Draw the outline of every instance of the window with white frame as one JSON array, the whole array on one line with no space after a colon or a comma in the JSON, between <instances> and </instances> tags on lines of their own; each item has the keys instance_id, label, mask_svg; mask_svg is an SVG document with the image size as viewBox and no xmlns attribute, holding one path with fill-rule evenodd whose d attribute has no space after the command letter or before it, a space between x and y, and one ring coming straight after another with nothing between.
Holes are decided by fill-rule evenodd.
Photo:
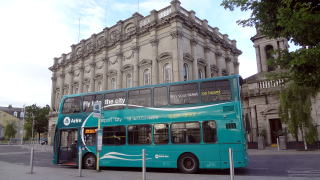
<instances>
[{"instance_id":1,"label":"window with white frame","mask_svg":"<svg viewBox=\"0 0 320 180\"><path fill-rule=\"evenodd\" d=\"M148 68L149 69L145 69L143 73L143 77L144 85L150 85L151 83L151 70Z\"/></svg>"},{"instance_id":2,"label":"window with white frame","mask_svg":"<svg viewBox=\"0 0 320 180\"><path fill-rule=\"evenodd\" d=\"M101 81L98 81L97 86L97 90L95 91L102 91L102 87L101 83L102 85Z\"/></svg>"},{"instance_id":3,"label":"window with white frame","mask_svg":"<svg viewBox=\"0 0 320 180\"><path fill-rule=\"evenodd\" d=\"M198 77L199 79L203 79L204 78L204 74L202 70L203 69L198 69Z\"/></svg>"},{"instance_id":4,"label":"window with white frame","mask_svg":"<svg viewBox=\"0 0 320 180\"><path fill-rule=\"evenodd\" d=\"M165 64L163 68L164 76L164 83L170 83L171 81L171 68L169 63L168 63L166 64Z\"/></svg>"},{"instance_id":5,"label":"window with white frame","mask_svg":"<svg viewBox=\"0 0 320 180\"><path fill-rule=\"evenodd\" d=\"M116 89L117 86L116 79L114 76L112 79L111 77L111 89Z\"/></svg>"},{"instance_id":6,"label":"window with white frame","mask_svg":"<svg viewBox=\"0 0 320 180\"><path fill-rule=\"evenodd\" d=\"M184 81L187 81L189 78L188 70L189 72L188 64L184 63L183 68L183 77Z\"/></svg>"},{"instance_id":7,"label":"window with white frame","mask_svg":"<svg viewBox=\"0 0 320 180\"><path fill-rule=\"evenodd\" d=\"M126 86L127 88L131 88L132 86L132 76L129 72L129 74L127 74L126 79Z\"/></svg>"}]
</instances>

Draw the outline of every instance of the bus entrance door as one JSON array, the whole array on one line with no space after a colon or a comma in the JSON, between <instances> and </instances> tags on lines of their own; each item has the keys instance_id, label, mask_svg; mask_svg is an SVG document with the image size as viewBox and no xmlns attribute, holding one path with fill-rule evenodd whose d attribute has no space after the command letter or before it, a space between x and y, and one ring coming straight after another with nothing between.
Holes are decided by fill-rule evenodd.
<instances>
[{"instance_id":1,"label":"bus entrance door","mask_svg":"<svg viewBox=\"0 0 320 180\"><path fill-rule=\"evenodd\" d=\"M59 158L58 162L62 165L76 165L77 158L77 154L78 148L77 150L78 144L78 131L75 129L69 129L67 130L62 130L60 133L60 139L59 154L58 158Z\"/></svg>"}]
</instances>

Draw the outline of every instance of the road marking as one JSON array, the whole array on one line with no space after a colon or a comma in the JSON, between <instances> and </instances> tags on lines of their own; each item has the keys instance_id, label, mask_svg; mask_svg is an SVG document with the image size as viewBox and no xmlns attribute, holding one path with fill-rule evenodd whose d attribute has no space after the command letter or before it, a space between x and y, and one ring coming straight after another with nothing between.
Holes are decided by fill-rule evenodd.
<instances>
[{"instance_id":1,"label":"road marking","mask_svg":"<svg viewBox=\"0 0 320 180\"><path fill-rule=\"evenodd\" d=\"M320 177L320 170L314 169L306 168L304 169L292 169L287 171L288 175L288 176L293 177Z\"/></svg>"},{"instance_id":2,"label":"road marking","mask_svg":"<svg viewBox=\"0 0 320 180\"><path fill-rule=\"evenodd\" d=\"M0 153L0 157L2 155L14 155L23 154L27 154L31 152L7 152L5 153Z\"/></svg>"},{"instance_id":3,"label":"road marking","mask_svg":"<svg viewBox=\"0 0 320 180\"><path fill-rule=\"evenodd\" d=\"M246 169L259 170L269 170L269 168L248 168Z\"/></svg>"}]
</instances>

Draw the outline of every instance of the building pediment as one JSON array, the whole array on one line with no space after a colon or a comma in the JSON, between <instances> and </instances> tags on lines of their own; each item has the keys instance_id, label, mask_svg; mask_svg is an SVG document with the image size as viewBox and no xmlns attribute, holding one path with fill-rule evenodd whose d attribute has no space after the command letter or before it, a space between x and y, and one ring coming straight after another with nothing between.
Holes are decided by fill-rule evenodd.
<instances>
[{"instance_id":1,"label":"building pediment","mask_svg":"<svg viewBox=\"0 0 320 180\"><path fill-rule=\"evenodd\" d=\"M139 67L151 65L152 64L152 60L146 59L144 59L140 61L138 65L139 65Z\"/></svg>"}]
</instances>

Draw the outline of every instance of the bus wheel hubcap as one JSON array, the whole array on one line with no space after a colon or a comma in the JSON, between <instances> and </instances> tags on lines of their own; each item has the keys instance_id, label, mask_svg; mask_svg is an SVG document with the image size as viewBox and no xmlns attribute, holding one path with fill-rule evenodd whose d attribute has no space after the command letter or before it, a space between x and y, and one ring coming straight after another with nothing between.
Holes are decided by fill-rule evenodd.
<instances>
[{"instance_id":1,"label":"bus wheel hubcap","mask_svg":"<svg viewBox=\"0 0 320 180\"><path fill-rule=\"evenodd\" d=\"M188 169L192 169L194 166L194 161L190 158L185 158L184 160L184 164L183 162L185 168Z\"/></svg>"}]
</instances>

